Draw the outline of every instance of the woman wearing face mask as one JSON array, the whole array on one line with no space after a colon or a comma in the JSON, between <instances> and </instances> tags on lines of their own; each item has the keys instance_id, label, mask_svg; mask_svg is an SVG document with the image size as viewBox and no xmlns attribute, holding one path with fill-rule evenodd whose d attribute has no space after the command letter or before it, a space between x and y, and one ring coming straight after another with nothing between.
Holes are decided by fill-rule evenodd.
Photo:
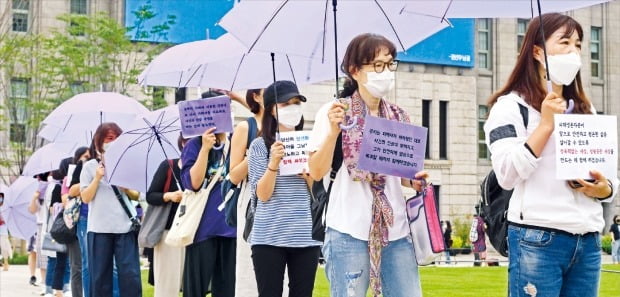
<instances>
[{"instance_id":1,"label":"woman wearing face mask","mask_svg":"<svg viewBox=\"0 0 620 297\"><path fill-rule=\"evenodd\" d=\"M554 114L563 113L567 108L567 99L574 100L573 114L595 114L594 108L584 92L580 76L580 57L583 34L582 27L571 17L556 13L542 14L542 25L547 40L543 40L540 30L541 18L535 18L530 22L517 63L506 85L490 98L491 111L484 127L487 144L491 152L493 167L500 185L506 189L514 189L508 209L509 283L510 296L598 296L601 260L599 232L604 226L602 203L610 202L616 192L618 181L616 176L606 177L596 170L590 170L592 182L581 179L574 181L559 180L555 178L556 162L554 132ZM547 50L552 91L547 91L543 46L543 41ZM523 114L527 115L529 124L525 127L521 110L525 108Z\"/></svg>"},{"instance_id":2,"label":"woman wearing face mask","mask_svg":"<svg viewBox=\"0 0 620 297\"><path fill-rule=\"evenodd\" d=\"M216 150L219 144L223 145L227 138L225 133L214 133L216 128L214 127L205 131L201 136L190 139L185 146L181 158L182 163L181 174L182 188L199 191L205 181L209 183L212 177L221 169L221 178L215 182L208 199L192 244L186 246L183 282L183 297L204 297L210 289L212 297L235 297L236 228L228 226L225 221L225 214L217 208L224 201L221 192L221 181L226 174L225 169L225 149Z\"/></svg>"},{"instance_id":3,"label":"woman wearing face mask","mask_svg":"<svg viewBox=\"0 0 620 297\"><path fill-rule=\"evenodd\" d=\"M251 199L256 206L255 218L250 238L254 268L259 296L282 296L285 267L289 272L289 296L312 296L315 276L318 263L320 242L311 239L312 221L310 211L310 194L308 188L307 174L282 176L278 174L278 167L286 152L284 144L276 139L277 127L281 132L303 130L303 121L301 103L306 102L306 98L300 95L296 85L289 81L277 81L266 89L264 93L265 110L262 123L262 135L252 142L249 152L249 184L254 194Z\"/></svg>"},{"instance_id":4,"label":"woman wearing face mask","mask_svg":"<svg viewBox=\"0 0 620 297\"><path fill-rule=\"evenodd\" d=\"M355 37L348 46L341 67L348 77L338 103L327 103L317 113L309 145L310 155L309 166L312 179L328 181L335 149L341 149L343 153L343 165L337 173L332 186L326 219L327 228L322 252L326 260L326 272L330 285L331 296L365 296L370 284L374 296L421 296L420 282L403 198L402 185L421 191L422 181L429 175L425 172L418 172L415 176L416 180L368 172L357 168L366 116L373 116L408 123L410 118L403 109L385 100L394 85L394 73L397 67L395 45L383 36L367 33ZM340 124L350 122L357 118L354 128L341 131ZM341 147L337 147L338 142L341 134Z\"/></svg>"},{"instance_id":5,"label":"woman wearing face mask","mask_svg":"<svg viewBox=\"0 0 620 297\"><path fill-rule=\"evenodd\" d=\"M116 189L121 197L120 202L112 185L108 184L104 177L105 173L103 162L97 159L92 159L84 163L80 176L81 197L82 201L89 204L89 210L87 230L88 244L88 266L90 277L91 297L108 297L113 295L113 268L116 264L118 275L119 297L137 297L142 296L141 280L137 237L130 229L132 224L121 203L123 203L135 217L135 209L129 200L136 200L140 197L138 192L120 187ZM123 131L114 123L103 123L97 129L93 138L93 143L99 158L104 159L106 150L109 146Z\"/></svg>"}]
</instances>

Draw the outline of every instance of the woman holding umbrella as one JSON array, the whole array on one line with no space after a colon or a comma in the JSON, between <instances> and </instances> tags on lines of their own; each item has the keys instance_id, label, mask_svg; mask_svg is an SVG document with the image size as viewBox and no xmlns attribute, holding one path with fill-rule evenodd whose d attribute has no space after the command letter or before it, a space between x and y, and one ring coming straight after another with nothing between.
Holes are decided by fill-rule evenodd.
<instances>
[{"instance_id":1,"label":"woman holding umbrella","mask_svg":"<svg viewBox=\"0 0 620 297\"><path fill-rule=\"evenodd\" d=\"M361 296L365 296L370 284L374 295L395 296L421 296L420 282L409 229L401 186L412 187L418 191L422 190L423 180L429 175L422 171L417 173L414 180L368 172L357 168L365 116L377 116L400 122L409 122L409 117L403 109L389 102L385 98L394 85L394 72L397 66L395 59L396 51L394 44L381 35L366 33L355 37L348 46L340 69L349 76L340 95L340 102L326 104L317 113L309 144L310 155L309 164L310 174L314 180L328 179L335 148L343 151L343 164L333 182L326 219L327 228L322 252L326 260L326 272L330 285L331 296ZM357 119L352 129L341 130L341 124L352 120ZM336 147L337 140L342 132L342 147Z\"/></svg>"},{"instance_id":2,"label":"woman holding umbrella","mask_svg":"<svg viewBox=\"0 0 620 297\"><path fill-rule=\"evenodd\" d=\"M81 197L83 202L89 204L88 227L88 264L90 276L91 297L105 297L112 296L113 280L113 266L116 265L118 273L119 297L138 297L142 295L137 237L131 230L132 222L125 210L129 210L135 218L135 209L128 199L135 200L139 199L139 193L132 190L121 188L108 184L104 178L105 169L100 159L105 158L106 149L122 132L117 124L108 122L100 124L95 133L93 139L93 144L99 159L92 159L84 163L80 176Z\"/></svg>"},{"instance_id":3,"label":"woman holding umbrella","mask_svg":"<svg viewBox=\"0 0 620 297\"><path fill-rule=\"evenodd\" d=\"M491 107L489 117L484 127L486 138L492 157L492 163L500 185L507 189L514 189L508 210L509 286L510 296L534 296L538 294L546 296L598 296L601 260L599 231L605 226L602 203L612 201L618 184L617 176L604 177L601 172L590 170L592 181L580 179L573 181L555 179L556 161L555 148L554 115L567 111L567 100L572 99L574 103L573 114L596 114L593 105L583 91L580 73L583 32L581 25L569 16L550 12L530 21L516 65L505 86L490 98L489 103ZM552 84L551 90L546 88L546 69ZM527 111L521 114L519 105L526 107ZM525 127L523 119L527 115L529 124ZM548 67L544 59L548 53Z\"/></svg>"}]
</instances>

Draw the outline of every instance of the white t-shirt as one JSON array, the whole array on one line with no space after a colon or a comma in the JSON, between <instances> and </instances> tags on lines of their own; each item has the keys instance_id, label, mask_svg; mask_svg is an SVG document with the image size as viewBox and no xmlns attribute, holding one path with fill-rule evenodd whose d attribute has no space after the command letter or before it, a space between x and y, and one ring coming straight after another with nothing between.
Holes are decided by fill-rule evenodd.
<instances>
[{"instance_id":1,"label":"white t-shirt","mask_svg":"<svg viewBox=\"0 0 620 297\"><path fill-rule=\"evenodd\" d=\"M343 163L336 176L330 196L326 219L327 226L342 233L348 234L357 239L368 241L372 220L372 207L373 197L372 192L368 184L363 182L353 181ZM405 200L403 195L400 177L387 176L386 180L385 193L392 207L394 216L394 224L389 229L389 240L392 241L400 239L409 235L410 231L408 226L405 205ZM329 102L320 108L316 115L314 125L309 142L309 151L313 152L318 150L331 130L327 113L333 103ZM329 185L329 171L323 179L326 190Z\"/></svg>"},{"instance_id":2,"label":"white t-shirt","mask_svg":"<svg viewBox=\"0 0 620 297\"><path fill-rule=\"evenodd\" d=\"M601 202L609 202L613 201L613 196L602 201L588 197L582 193L571 189L565 180L555 179L555 132L550 136L539 158L532 155L524 144L540 123L541 117L540 113L534 109L515 93L512 93L501 97L493 107L484 126L487 144L490 148L493 167L500 185L506 189L514 189L509 205L508 220L515 223L556 229L575 234L601 231L605 224ZM519 110L518 103L528 107L528 125L526 130ZM617 193L618 181L617 176L606 176L613 183L613 194ZM494 129L497 139L491 144L491 133ZM520 218L521 211L524 219Z\"/></svg>"}]
</instances>

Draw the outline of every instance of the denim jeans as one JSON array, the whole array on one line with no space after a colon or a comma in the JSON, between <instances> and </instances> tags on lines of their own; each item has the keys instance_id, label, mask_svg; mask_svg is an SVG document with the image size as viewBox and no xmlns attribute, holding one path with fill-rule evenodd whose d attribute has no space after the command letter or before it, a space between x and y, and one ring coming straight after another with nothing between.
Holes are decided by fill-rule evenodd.
<instances>
[{"instance_id":1,"label":"denim jeans","mask_svg":"<svg viewBox=\"0 0 620 297\"><path fill-rule=\"evenodd\" d=\"M82 269L82 279L83 297L90 297L90 277L88 261L88 251L87 228L87 218L82 215L79 218L77 226L77 235L81 253ZM113 297L119 297L118 284L118 275L116 265L114 265L113 274Z\"/></svg>"},{"instance_id":2,"label":"denim jeans","mask_svg":"<svg viewBox=\"0 0 620 297\"><path fill-rule=\"evenodd\" d=\"M619 263L620 263L620 239L616 239L616 240L612 242L612 262Z\"/></svg>"},{"instance_id":3,"label":"denim jeans","mask_svg":"<svg viewBox=\"0 0 620 297\"><path fill-rule=\"evenodd\" d=\"M325 271L330 284L331 297L365 297L369 286L370 257L368 250L368 242L354 238L349 235L328 228L323 247L323 252L326 262ZM383 297L413 297L422 296L417 264L411 238L407 237L390 242L382 251L381 275Z\"/></svg>"},{"instance_id":4,"label":"denim jeans","mask_svg":"<svg viewBox=\"0 0 620 297\"><path fill-rule=\"evenodd\" d=\"M600 244L600 236L596 233L589 233L585 235L570 235L565 233L520 227L510 225L508 229L509 261L509 284L511 297L526 297L530 296L543 297L567 297L598 296L601 263Z\"/></svg>"}]
</instances>

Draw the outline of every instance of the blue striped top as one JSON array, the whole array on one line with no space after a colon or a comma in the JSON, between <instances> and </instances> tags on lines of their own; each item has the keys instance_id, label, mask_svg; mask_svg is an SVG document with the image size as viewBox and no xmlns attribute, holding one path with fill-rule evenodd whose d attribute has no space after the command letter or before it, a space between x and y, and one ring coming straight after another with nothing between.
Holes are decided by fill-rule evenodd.
<instances>
[{"instance_id":1,"label":"blue striped top","mask_svg":"<svg viewBox=\"0 0 620 297\"><path fill-rule=\"evenodd\" d=\"M251 187L252 199L257 199L255 218L249 242L253 245L268 245L282 247L299 247L318 246L322 243L311 239L312 222L310 210L310 194L305 180L301 177L296 175L284 176L278 174L272 198L265 202L258 200L255 195L257 184L267 169L268 162L267 149L262 137L258 137L252 143L249 150L249 183Z\"/></svg>"}]
</instances>

